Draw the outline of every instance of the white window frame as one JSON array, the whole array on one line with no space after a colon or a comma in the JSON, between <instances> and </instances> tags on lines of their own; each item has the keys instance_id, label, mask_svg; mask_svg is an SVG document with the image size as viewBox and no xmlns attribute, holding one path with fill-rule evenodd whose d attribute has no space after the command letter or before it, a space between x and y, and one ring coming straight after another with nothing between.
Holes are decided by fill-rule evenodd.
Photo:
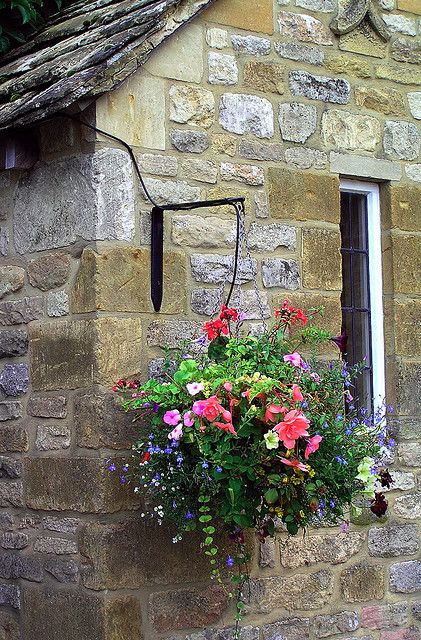
<instances>
[{"instance_id":1,"label":"white window frame","mask_svg":"<svg viewBox=\"0 0 421 640\"><path fill-rule=\"evenodd\" d=\"M379 185L374 183L350 180L340 180L340 187L341 192L365 195L367 199L367 214L369 269L369 276L371 332L373 395L374 410L380 409L384 403L386 394L385 375L385 362L383 296L382 265L381 234L381 219Z\"/></svg>"}]
</instances>

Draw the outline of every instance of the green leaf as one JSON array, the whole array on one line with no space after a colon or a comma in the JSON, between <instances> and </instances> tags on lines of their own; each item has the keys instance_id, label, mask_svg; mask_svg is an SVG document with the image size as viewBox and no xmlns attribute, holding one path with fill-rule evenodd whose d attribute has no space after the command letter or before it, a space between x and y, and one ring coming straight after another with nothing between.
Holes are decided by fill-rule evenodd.
<instances>
[{"instance_id":1,"label":"green leaf","mask_svg":"<svg viewBox=\"0 0 421 640\"><path fill-rule=\"evenodd\" d=\"M205 538L204 543L205 546L209 546L213 542L213 538L210 536L209 536Z\"/></svg>"},{"instance_id":2,"label":"green leaf","mask_svg":"<svg viewBox=\"0 0 421 640\"><path fill-rule=\"evenodd\" d=\"M210 526L203 528L203 532L207 534L211 534L215 533L215 527L211 526Z\"/></svg>"},{"instance_id":3,"label":"green leaf","mask_svg":"<svg viewBox=\"0 0 421 640\"><path fill-rule=\"evenodd\" d=\"M221 362L226 360L227 356L226 351L226 346L228 342L228 338L223 336L219 336L219 337L212 341L210 343L208 347L208 353L209 357L217 362Z\"/></svg>"},{"instance_id":4,"label":"green leaf","mask_svg":"<svg viewBox=\"0 0 421 640\"><path fill-rule=\"evenodd\" d=\"M203 523L204 523L208 522L212 520L212 516L208 515L203 515L199 517L199 521Z\"/></svg>"},{"instance_id":5,"label":"green leaf","mask_svg":"<svg viewBox=\"0 0 421 640\"><path fill-rule=\"evenodd\" d=\"M277 501L279 497L279 493L278 492L275 488L271 488L265 492L264 497L265 499L268 504L273 504Z\"/></svg>"},{"instance_id":6,"label":"green leaf","mask_svg":"<svg viewBox=\"0 0 421 640\"><path fill-rule=\"evenodd\" d=\"M287 522L287 528L288 532L292 535L296 535L298 531L299 528L297 523L293 521L291 522Z\"/></svg>"}]
</instances>

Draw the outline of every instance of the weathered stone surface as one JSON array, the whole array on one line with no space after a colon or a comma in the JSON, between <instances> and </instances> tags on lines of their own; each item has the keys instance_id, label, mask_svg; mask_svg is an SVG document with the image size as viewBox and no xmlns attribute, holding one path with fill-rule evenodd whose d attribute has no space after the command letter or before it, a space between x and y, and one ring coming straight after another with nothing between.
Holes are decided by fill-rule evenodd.
<instances>
[{"instance_id":1,"label":"weathered stone surface","mask_svg":"<svg viewBox=\"0 0 421 640\"><path fill-rule=\"evenodd\" d=\"M18 364L6 364L0 372L0 389L8 396L18 396L27 392L29 385L29 378L28 365L23 363Z\"/></svg>"},{"instance_id":2,"label":"weathered stone surface","mask_svg":"<svg viewBox=\"0 0 421 640\"><path fill-rule=\"evenodd\" d=\"M384 138L383 144L385 153L393 158L411 160L417 159L419 154L421 142L421 137L415 124L403 121L385 121Z\"/></svg>"},{"instance_id":3,"label":"weathered stone surface","mask_svg":"<svg viewBox=\"0 0 421 640\"><path fill-rule=\"evenodd\" d=\"M421 182L421 164L415 164L413 165L407 165L405 168L405 172L407 176L409 179L417 182Z\"/></svg>"},{"instance_id":4,"label":"weathered stone surface","mask_svg":"<svg viewBox=\"0 0 421 640\"><path fill-rule=\"evenodd\" d=\"M332 564L339 564L345 562L361 550L365 538L364 534L357 532L351 532L348 534L344 534L333 536L319 536L313 535L305 539L288 538L280 542L280 556L282 566L293 569L303 566L310 566L319 562L328 562Z\"/></svg>"},{"instance_id":5,"label":"weathered stone surface","mask_svg":"<svg viewBox=\"0 0 421 640\"><path fill-rule=\"evenodd\" d=\"M148 363L148 378L153 378L159 381L160 383L168 381L168 374L170 375L174 373L177 369L177 365L174 361L170 361L168 366L166 358L155 358Z\"/></svg>"},{"instance_id":6,"label":"weathered stone surface","mask_svg":"<svg viewBox=\"0 0 421 640\"><path fill-rule=\"evenodd\" d=\"M317 112L315 106L298 103L282 103L279 108L279 123L282 139L295 142L304 142L315 132L317 124Z\"/></svg>"},{"instance_id":7,"label":"weathered stone surface","mask_svg":"<svg viewBox=\"0 0 421 640\"><path fill-rule=\"evenodd\" d=\"M14 219L14 240L17 251L21 254L67 246L75 242L79 237L88 240L130 240L134 233L134 192L133 171L130 157L126 152L111 148L98 151L90 155L84 154L50 162L46 164L40 164L21 178L15 204ZM49 207L45 207L46 202L52 203Z\"/></svg>"},{"instance_id":8,"label":"weathered stone surface","mask_svg":"<svg viewBox=\"0 0 421 640\"><path fill-rule=\"evenodd\" d=\"M339 183L336 177L292 170L283 168L270 168L268 173L269 191L269 199L271 215L275 218L301 220L321 220L338 224L340 212Z\"/></svg>"},{"instance_id":9,"label":"weathered stone surface","mask_svg":"<svg viewBox=\"0 0 421 640\"><path fill-rule=\"evenodd\" d=\"M207 20L218 24L231 26L253 32L273 34L273 9L272 4L262 0L220 0L207 9L206 14Z\"/></svg>"},{"instance_id":10,"label":"weathered stone surface","mask_svg":"<svg viewBox=\"0 0 421 640\"><path fill-rule=\"evenodd\" d=\"M69 314L69 298L67 292L63 290L55 292L50 292L47 297L47 315L50 317L61 317Z\"/></svg>"},{"instance_id":11,"label":"weathered stone surface","mask_svg":"<svg viewBox=\"0 0 421 640\"><path fill-rule=\"evenodd\" d=\"M108 467L103 460L96 458L42 458L34 459L25 458L26 487L26 502L29 508L50 511L77 511L81 513L110 513L123 509L132 508L138 503L133 493L128 491L126 487L120 485L118 477L108 471Z\"/></svg>"},{"instance_id":12,"label":"weathered stone surface","mask_svg":"<svg viewBox=\"0 0 421 640\"><path fill-rule=\"evenodd\" d=\"M271 103L267 99L252 95L240 94L222 94L220 101L220 106L219 121L224 130L239 134L251 133L260 138L271 138L274 132L273 119L273 111Z\"/></svg>"},{"instance_id":13,"label":"weathered stone surface","mask_svg":"<svg viewBox=\"0 0 421 640\"><path fill-rule=\"evenodd\" d=\"M203 73L203 53L204 45L202 28L198 25L194 24L190 24L187 30L180 29L173 33L171 38L167 40L159 47L154 49L153 53L144 65L147 72L159 77L198 83L201 81Z\"/></svg>"},{"instance_id":14,"label":"weathered stone surface","mask_svg":"<svg viewBox=\"0 0 421 640\"><path fill-rule=\"evenodd\" d=\"M417 0L398 0L398 9L400 9L404 11L406 11L419 15L421 15L421 8L419 5Z\"/></svg>"},{"instance_id":15,"label":"weathered stone surface","mask_svg":"<svg viewBox=\"0 0 421 640\"><path fill-rule=\"evenodd\" d=\"M398 456L399 460L404 466L415 467L421 467L421 443L417 442L412 443L398 444Z\"/></svg>"},{"instance_id":16,"label":"weathered stone surface","mask_svg":"<svg viewBox=\"0 0 421 640\"><path fill-rule=\"evenodd\" d=\"M339 49L367 56L371 56L377 58L384 58L387 50L387 45L383 39L376 33L367 20L364 20L353 30L340 36L339 41Z\"/></svg>"},{"instance_id":17,"label":"weathered stone surface","mask_svg":"<svg viewBox=\"0 0 421 640\"><path fill-rule=\"evenodd\" d=\"M348 149L355 150L360 149L370 151L374 151L381 140L381 133L380 122L376 119L367 115L357 115L351 112L335 110L324 111L322 118L322 139L327 146L332 146L338 149Z\"/></svg>"},{"instance_id":18,"label":"weathered stone surface","mask_svg":"<svg viewBox=\"0 0 421 640\"><path fill-rule=\"evenodd\" d=\"M166 321L155 321L150 324L147 331L147 344L150 346L167 346L170 348L175 348L179 345L181 341L197 339L201 334L201 327L200 323L196 323L188 320L168 320Z\"/></svg>"},{"instance_id":19,"label":"weathered stone surface","mask_svg":"<svg viewBox=\"0 0 421 640\"><path fill-rule=\"evenodd\" d=\"M285 89L283 80L284 74L283 68L278 64L270 62L264 62L252 60L245 63L243 75L244 85L265 93L272 93L283 94Z\"/></svg>"},{"instance_id":20,"label":"weathered stone surface","mask_svg":"<svg viewBox=\"0 0 421 640\"><path fill-rule=\"evenodd\" d=\"M419 380L421 373L421 364L409 363L401 361L397 363L396 372L396 409L404 414L417 415L421 414L421 398L418 393L419 385Z\"/></svg>"},{"instance_id":21,"label":"weathered stone surface","mask_svg":"<svg viewBox=\"0 0 421 640\"><path fill-rule=\"evenodd\" d=\"M11 329L13 330L6 330L0 331L0 358L7 357L12 357L26 355L28 348L28 335L26 330Z\"/></svg>"},{"instance_id":22,"label":"weathered stone surface","mask_svg":"<svg viewBox=\"0 0 421 640\"><path fill-rule=\"evenodd\" d=\"M233 246L235 238L235 223L230 220L212 217L203 217L199 215L175 215L172 220L172 242L177 245L207 248L218 248L222 245Z\"/></svg>"},{"instance_id":23,"label":"weathered stone surface","mask_svg":"<svg viewBox=\"0 0 421 640\"><path fill-rule=\"evenodd\" d=\"M192 277L198 282L202 282L210 284L219 284L225 281L232 282L233 270L233 258L231 255L209 254L193 254L191 257L191 263ZM255 259L241 258L238 265L236 283L238 284L247 282L252 280L256 273L257 267Z\"/></svg>"},{"instance_id":24,"label":"weathered stone surface","mask_svg":"<svg viewBox=\"0 0 421 640\"><path fill-rule=\"evenodd\" d=\"M70 259L69 255L62 253L51 254L43 255L36 259L31 261L28 266L28 277L31 285L43 291L47 291L62 285L66 282L70 272Z\"/></svg>"},{"instance_id":25,"label":"weathered stone surface","mask_svg":"<svg viewBox=\"0 0 421 640\"><path fill-rule=\"evenodd\" d=\"M325 61L325 67L330 71L339 74L345 74L356 77L363 78L370 78L372 74L369 63L364 60L357 59L343 54L338 55L333 55L328 57Z\"/></svg>"},{"instance_id":26,"label":"weathered stone surface","mask_svg":"<svg viewBox=\"0 0 421 640\"><path fill-rule=\"evenodd\" d=\"M237 140L235 136L224 133L220 134L216 133L218 134L213 134L211 141L211 148L214 153L219 154L224 154L232 157L236 155L237 144Z\"/></svg>"},{"instance_id":27,"label":"weathered stone surface","mask_svg":"<svg viewBox=\"0 0 421 640\"><path fill-rule=\"evenodd\" d=\"M5 612L0 612L0 640L21 640L20 630L20 626L17 618L10 612Z\"/></svg>"},{"instance_id":28,"label":"weathered stone surface","mask_svg":"<svg viewBox=\"0 0 421 640\"><path fill-rule=\"evenodd\" d=\"M0 453L15 453L27 451L28 447L28 432L21 426L1 426ZM2 407L0 402L0 421L5 420L13 419L13 417L10 413L6 413L7 417L4 417L4 412L2 415Z\"/></svg>"},{"instance_id":29,"label":"weathered stone surface","mask_svg":"<svg viewBox=\"0 0 421 640\"><path fill-rule=\"evenodd\" d=\"M254 194L255 214L257 218L267 218L269 215L268 200L266 191L259 191Z\"/></svg>"},{"instance_id":30,"label":"weathered stone surface","mask_svg":"<svg viewBox=\"0 0 421 640\"><path fill-rule=\"evenodd\" d=\"M243 164L237 164L225 162L221 164L220 171L221 179L227 181L235 181L254 186L261 186L264 182L264 173L262 168L253 165Z\"/></svg>"},{"instance_id":31,"label":"weathered stone surface","mask_svg":"<svg viewBox=\"0 0 421 640\"><path fill-rule=\"evenodd\" d=\"M136 376L140 369L141 319L129 318L108 318L104 317L99 319L68 321L45 323L35 328L32 335L31 376L33 388L38 391L83 387L90 383L102 383L110 386L121 376Z\"/></svg>"},{"instance_id":32,"label":"weathered stone surface","mask_svg":"<svg viewBox=\"0 0 421 640\"><path fill-rule=\"evenodd\" d=\"M321 45L333 45L333 39L330 30L319 20L311 16L302 14L280 11L278 18L278 22L281 35L285 36L305 42L312 42Z\"/></svg>"},{"instance_id":33,"label":"weathered stone surface","mask_svg":"<svg viewBox=\"0 0 421 640\"><path fill-rule=\"evenodd\" d=\"M289 74L289 84L291 92L294 96L300 95L312 99L341 104L345 104L349 102L350 92L350 85L347 80L331 78L323 76L316 76L304 71L291 71Z\"/></svg>"},{"instance_id":34,"label":"weathered stone surface","mask_svg":"<svg viewBox=\"0 0 421 640\"><path fill-rule=\"evenodd\" d=\"M296 231L294 227L277 224L262 225L257 223L252 223L249 230L248 237L248 245L250 249L260 251L274 251L279 247L284 247L293 251L296 247Z\"/></svg>"},{"instance_id":35,"label":"weathered stone surface","mask_svg":"<svg viewBox=\"0 0 421 640\"><path fill-rule=\"evenodd\" d=\"M409 472L398 471L390 470L390 474L393 481L390 488L382 487L381 491L385 492L394 491L404 491L415 488L415 483L414 474Z\"/></svg>"},{"instance_id":36,"label":"weathered stone surface","mask_svg":"<svg viewBox=\"0 0 421 640\"><path fill-rule=\"evenodd\" d=\"M14 325L19 324L25 324L43 317L43 299L40 297L26 297L21 300L6 301L0 302L0 326Z\"/></svg>"},{"instance_id":37,"label":"weathered stone surface","mask_svg":"<svg viewBox=\"0 0 421 640\"><path fill-rule=\"evenodd\" d=\"M292 305L303 309L316 308L323 305L325 312L323 319L323 327L333 335L337 335L340 331L342 317L341 308L340 293L333 296L306 291L302 293L298 292L292 292L288 293L288 300ZM278 295L274 295L272 299L274 308L280 308L285 298L285 294L279 293ZM327 545L334 540L329 537L327 539ZM337 356L337 347L334 345L335 351L334 352ZM355 532L351 532L351 540Z\"/></svg>"},{"instance_id":38,"label":"weathered stone surface","mask_svg":"<svg viewBox=\"0 0 421 640\"><path fill-rule=\"evenodd\" d=\"M67 416L66 399L64 396L40 396L38 397L31 397L28 402L27 407L27 412L30 416L38 417L64 418Z\"/></svg>"},{"instance_id":39,"label":"weathered stone surface","mask_svg":"<svg viewBox=\"0 0 421 640\"><path fill-rule=\"evenodd\" d=\"M342 595L345 601L350 602L360 602L383 599L384 594L384 577L383 568L378 565L371 565L363 561L344 570L341 575L341 585Z\"/></svg>"},{"instance_id":40,"label":"weathered stone surface","mask_svg":"<svg viewBox=\"0 0 421 640\"><path fill-rule=\"evenodd\" d=\"M81 391L76 395L74 407L74 422L76 433L77 446L97 449L104 447L114 449L129 449L135 440L139 432L139 423L133 422L133 417L122 410L121 403L115 395L89 391Z\"/></svg>"},{"instance_id":41,"label":"weathered stone surface","mask_svg":"<svg viewBox=\"0 0 421 640\"><path fill-rule=\"evenodd\" d=\"M419 530L416 525L408 524L400 525L396 524L392 524L381 528L370 528L368 538L368 545L369 555L381 557L390 557L404 555L412 555L416 553L419 547Z\"/></svg>"},{"instance_id":42,"label":"weathered stone surface","mask_svg":"<svg viewBox=\"0 0 421 640\"><path fill-rule=\"evenodd\" d=\"M405 601L399 603L380 606L363 607L361 614L361 625L363 628L374 629L387 629L395 626L402 627L408 623L408 605Z\"/></svg>"},{"instance_id":43,"label":"weathered stone surface","mask_svg":"<svg viewBox=\"0 0 421 640\"><path fill-rule=\"evenodd\" d=\"M411 607L411 611L413 616L416 620L421 620L421 602L413 602Z\"/></svg>"},{"instance_id":44,"label":"weathered stone surface","mask_svg":"<svg viewBox=\"0 0 421 640\"><path fill-rule=\"evenodd\" d=\"M381 159L364 156L341 154L343 153L330 152L330 167L332 172L340 174L362 177L366 177L384 180L399 180L401 176L402 171L399 163Z\"/></svg>"},{"instance_id":45,"label":"weathered stone surface","mask_svg":"<svg viewBox=\"0 0 421 640\"><path fill-rule=\"evenodd\" d=\"M234 307L239 309L243 314L245 320L261 320L271 317L271 312L267 295L266 293L255 289L246 290L242 289L239 293L238 290L233 293L231 300Z\"/></svg>"},{"instance_id":46,"label":"weathered stone surface","mask_svg":"<svg viewBox=\"0 0 421 640\"><path fill-rule=\"evenodd\" d=\"M411 92L407 94L408 101L411 113L413 117L417 119L421 119L421 91L419 92Z\"/></svg>"},{"instance_id":47,"label":"weathered stone surface","mask_svg":"<svg viewBox=\"0 0 421 640\"><path fill-rule=\"evenodd\" d=\"M13 516L9 513L1 513L0 516L0 530L5 531L9 531L13 530L14 526L14 520Z\"/></svg>"},{"instance_id":48,"label":"weathered stone surface","mask_svg":"<svg viewBox=\"0 0 421 640\"><path fill-rule=\"evenodd\" d=\"M276 545L275 541L268 538L266 538L264 542L260 543L259 548L259 564L260 568L274 568L276 563Z\"/></svg>"},{"instance_id":49,"label":"weathered stone surface","mask_svg":"<svg viewBox=\"0 0 421 640\"><path fill-rule=\"evenodd\" d=\"M213 316L220 308L222 301L221 297L217 290L200 288L202 289L193 289L191 296L191 307L192 311L198 314L208 316Z\"/></svg>"},{"instance_id":50,"label":"weathered stone surface","mask_svg":"<svg viewBox=\"0 0 421 640\"><path fill-rule=\"evenodd\" d=\"M389 31L393 33L400 33L413 36L417 35L417 30L416 21L408 17L402 15L396 14L391 15L383 14L383 19L388 27Z\"/></svg>"},{"instance_id":51,"label":"weathered stone surface","mask_svg":"<svg viewBox=\"0 0 421 640\"><path fill-rule=\"evenodd\" d=\"M3 402L0 402L0 422L16 419L22 416L22 406L21 402L17 401L7 401Z\"/></svg>"},{"instance_id":52,"label":"weathered stone surface","mask_svg":"<svg viewBox=\"0 0 421 640\"><path fill-rule=\"evenodd\" d=\"M191 185L184 181L175 181L167 180L165 181L151 178L147 178L145 181L146 187L153 198L158 204L179 203L196 201L200 199L200 188Z\"/></svg>"},{"instance_id":53,"label":"weathered stone surface","mask_svg":"<svg viewBox=\"0 0 421 640\"><path fill-rule=\"evenodd\" d=\"M265 640L309 640L309 618L287 618L289 619L280 620L274 623L264 625L261 629Z\"/></svg>"},{"instance_id":54,"label":"weathered stone surface","mask_svg":"<svg viewBox=\"0 0 421 640\"><path fill-rule=\"evenodd\" d=\"M403 38L398 38L391 44L391 57L397 61L410 63L420 65L421 63L421 40L411 40Z\"/></svg>"},{"instance_id":55,"label":"weathered stone surface","mask_svg":"<svg viewBox=\"0 0 421 640\"><path fill-rule=\"evenodd\" d=\"M402 116L406 114L406 109L403 95L398 91L394 89L388 88L362 87L355 87L355 99L357 105L388 115L397 116Z\"/></svg>"},{"instance_id":56,"label":"weathered stone surface","mask_svg":"<svg viewBox=\"0 0 421 640\"><path fill-rule=\"evenodd\" d=\"M296 5L310 10L312 11L331 12L335 9L335 5L333 0L296 0Z\"/></svg>"},{"instance_id":57,"label":"weathered stone surface","mask_svg":"<svg viewBox=\"0 0 421 640\"><path fill-rule=\"evenodd\" d=\"M317 616L311 620L310 627L315 638L323 638L351 631L355 631L359 626L359 621L357 611L344 611L330 615L323 615Z\"/></svg>"},{"instance_id":58,"label":"weathered stone surface","mask_svg":"<svg viewBox=\"0 0 421 640\"><path fill-rule=\"evenodd\" d=\"M0 299L9 293L13 293L21 289L24 285L25 273L24 269L19 267L10 265L11 266L0 266Z\"/></svg>"},{"instance_id":59,"label":"weathered stone surface","mask_svg":"<svg viewBox=\"0 0 421 640\"><path fill-rule=\"evenodd\" d=\"M54 425L47 424L37 426L37 431L35 443L36 448L42 451L68 449L71 442L70 435L70 431L68 427L64 425Z\"/></svg>"},{"instance_id":60,"label":"weathered stone surface","mask_svg":"<svg viewBox=\"0 0 421 640\"><path fill-rule=\"evenodd\" d=\"M42 519L42 525L44 529L57 532L70 534L74 534L81 522L75 518L57 518L52 516L48 516Z\"/></svg>"},{"instance_id":61,"label":"weathered stone surface","mask_svg":"<svg viewBox=\"0 0 421 640\"><path fill-rule=\"evenodd\" d=\"M300 284L300 274L298 265L295 260L289 260L278 258L267 258L262 263L262 273L263 283L266 288L279 287L284 289L293 290L299 288Z\"/></svg>"},{"instance_id":62,"label":"weathered stone surface","mask_svg":"<svg viewBox=\"0 0 421 640\"><path fill-rule=\"evenodd\" d=\"M17 585L8 584L2 583L4 584L0 584L0 605L10 606L15 609L20 609L20 589Z\"/></svg>"},{"instance_id":63,"label":"weathered stone surface","mask_svg":"<svg viewBox=\"0 0 421 640\"><path fill-rule=\"evenodd\" d=\"M324 169L327 165L327 154L316 149L312 149L297 147L285 149L285 159L286 163L300 169L307 169L312 167L316 169Z\"/></svg>"},{"instance_id":64,"label":"weathered stone surface","mask_svg":"<svg viewBox=\"0 0 421 640\"><path fill-rule=\"evenodd\" d=\"M10 553L2 553L0 556L0 577L8 579L17 579L22 578L29 581L37 582L41 582L43 578L43 572L41 563L37 559L20 554Z\"/></svg>"},{"instance_id":65,"label":"weathered stone surface","mask_svg":"<svg viewBox=\"0 0 421 640\"><path fill-rule=\"evenodd\" d=\"M209 91L200 87L176 85L172 85L169 92L170 100L170 120L180 123L186 123L207 128L211 126L214 120L215 104L213 94Z\"/></svg>"},{"instance_id":66,"label":"weathered stone surface","mask_svg":"<svg viewBox=\"0 0 421 640\"><path fill-rule=\"evenodd\" d=\"M66 560L57 558L49 558L44 565L44 569L60 582L65 583L77 582L79 577L79 569L77 564L72 560Z\"/></svg>"},{"instance_id":67,"label":"weathered stone surface","mask_svg":"<svg viewBox=\"0 0 421 640\"><path fill-rule=\"evenodd\" d=\"M5 549L16 549L20 550L26 548L29 544L29 539L28 535L22 532L4 532L0 538L0 546Z\"/></svg>"},{"instance_id":68,"label":"weathered stone surface","mask_svg":"<svg viewBox=\"0 0 421 640\"><path fill-rule=\"evenodd\" d=\"M17 478L21 476L22 466L20 461L10 457L0 456L0 477Z\"/></svg>"},{"instance_id":69,"label":"weathered stone surface","mask_svg":"<svg viewBox=\"0 0 421 640\"><path fill-rule=\"evenodd\" d=\"M77 553L78 550L76 542L67 539L55 537L43 537L36 540L34 544L34 551L42 553L51 554L61 555L72 554Z\"/></svg>"},{"instance_id":70,"label":"weathered stone surface","mask_svg":"<svg viewBox=\"0 0 421 640\"><path fill-rule=\"evenodd\" d=\"M138 154L137 158L141 171L149 174L161 176L177 176L178 164L177 158L169 155L160 155L147 153L149 154Z\"/></svg>"},{"instance_id":71,"label":"weathered stone surface","mask_svg":"<svg viewBox=\"0 0 421 640\"><path fill-rule=\"evenodd\" d=\"M273 161L280 161L284 159L284 151L282 145L278 143L266 143L255 140L241 140L239 147L239 155L249 159Z\"/></svg>"},{"instance_id":72,"label":"weathered stone surface","mask_svg":"<svg viewBox=\"0 0 421 640\"><path fill-rule=\"evenodd\" d=\"M402 65L397 66L387 65L379 65L375 70L375 74L377 78L391 80L398 83L406 85L419 85L421 81L421 72L416 70L416 68L403 68Z\"/></svg>"},{"instance_id":73,"label":"weathered stone surface","mask_svg":"<svg viewBox=\"0 0 421 640\"><path fill-rule=\"evenodd\" d=\"M419 627L410 626L412 627L398 630L385 631L380 634L380 640L420 640L420 632Z\"/></svg>"},{"instance_id":74,"label":"weathered stone surface","mask_svg":"<svg viewBox=\"0 0 421 640\"><path fill-rule=\"evenodd\" d=\"M234 50L240 53L244 53L252 55L269 55L271 48L271 44L269 39L253 36L231 35L231 42Z\"/></svg>"},{"instance_id":75,"label":"weathered stone surface","mask_svg":"<svg viewBox=\"0 0 421 640\"><path fill-rule=\"evenodd\" d=\"M238 69L235 57L234 56L215 52L209 52L208 57L208 63L209 73L208 80L210 84L219 85L235 85L238 81Z\"/></svg>"},{"instance_id":76,"label":"weathered stone surface","mask_svg":"<svg viewBox=\"0 0 421 640\"><path fill-rule=\"evenodd\" d=\"M305 574L298 574L288 577L282 577L278 576L258 579L251 581L250 588L250 603L249 608L255 613L268 613L275 608L284 608L289 611L304 609L309 610L320 608L329 602L333 589L333 575L327 570L321 570L315 573Z\"/></svg>"},{"instance_id":77,"label":"weathered stone surface","mask_svg":"<svg viewBox=\"0 0 421 640\"><path fill-rule=\"evenodd\" d=\"M208 28L206 34L206 40L208 45L213 48L222 49L230 46L230 42L227 30L216 28Z\"/></svg>"},{"instance_id":78,"label":"weathered stone surface","mask_svg":"<svg viewBox=\"0 0 421 640\"><path fill-rule=\"evenodd\" d=\"M217 583L203 588L198 587L152 593L149 599L149 603L151 614L151 623L156 631L164 632L178 629L203 627L218 621L228 605L228 599L222 588Z\"/></svg>"},{"instance_id":79,"label":"weathered stone surface","mask_svg":"<svg viewBox=\"0 0 421 640\"><path fill-rule=\"evenodd\" d=\"M293 42L287 43L275 43L274 46L275 50L280 57L307 63L307 64L322 65L325 57L324 52L314 47L303 45Z\"/></svg>"},{"instance_id":80,"label":"weathered stone surface","mask_svg":"<svg viewBox=\"0 0 421 640\"><path fill-rule=\"evenodd\" d=\"M394 512L398 517L411 520L415 520L421 517L421 493L415 493L402 496L395 499L393 508Z\"/></svg>"},{"instance_id":81,"label":"weathered stone surface","mask_svg":"<svg viewBox=\"0 0 421 640\"><path fill-rule=\"evenodd\" d=\"M8 255L9 237L9 233L7 229L5 228L0 227L0 256L5 257Z\"/></svg>"},{"instance_id":82,"label":"weathered stone surface","mask_svg":"<svg viewBox=\"0 0 421 640\"><path fill-rule=\"evenodd\" d=\"M170 133L170 140L172 145L179 151L193 153L201 153L209 147L209 141L208 136L205 132L190 130L179 130L173 129Z\"/></svg>"},{"instance_id":83,"label":"weathered stone surface","mask_svg":"<svg viewBox=\"0 0 421 640\"><path fill-rule=\"evenodd\" d=\"M421 562L415 560L390 565L390 589L392 592L405 593L413 593L419 590L421 582Z\"/></svg>"}]
</instances>

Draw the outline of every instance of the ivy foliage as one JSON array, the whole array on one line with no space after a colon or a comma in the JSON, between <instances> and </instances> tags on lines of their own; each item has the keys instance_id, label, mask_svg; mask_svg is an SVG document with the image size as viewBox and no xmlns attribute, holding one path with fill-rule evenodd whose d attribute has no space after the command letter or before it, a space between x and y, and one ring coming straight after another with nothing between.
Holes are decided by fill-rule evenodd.
<instances>
[{"instance_id":1,"label":"ivy foliage","mask_svg":"<svg viewBox=\"0 0 421 640\"><path fill-rule=\"evenodd\" d=\"M61 8L62 4L62 0L0 0L0 54L5 54L12 48L24 43L30 35L31 35L43 25L48 17Z\"/></svg>"}]
</instances>

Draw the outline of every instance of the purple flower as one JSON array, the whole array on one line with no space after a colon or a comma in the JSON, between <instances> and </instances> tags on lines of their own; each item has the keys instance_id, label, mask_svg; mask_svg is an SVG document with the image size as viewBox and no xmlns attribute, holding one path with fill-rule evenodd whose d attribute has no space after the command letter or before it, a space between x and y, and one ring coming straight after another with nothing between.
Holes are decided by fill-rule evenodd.
<instances>
[{"instance_id":1,"label":"purple flower","mask_svg":"<svg viewBox=\"0 0 421 640\"><path fill-rule=\"evenodd\" d=\"M171 454L172 452L172 450L170 446L169 446L165 448L164 451L165 454Z\"/></svg>"},{"instance_id":2,"label":"purple flower","mask_svg":"<svg viewBox=\"0 0 421 640\"><path fill-rule=\"evenodd\" d=\"M158 413L159 411L159 404L155 402L153 404L153 412Z\"/></svg>"},{"instance_id":3,"label":"purple flower","mask_svg":"<svg viewBox=\"0 0 421 640\"><path fill-rule=\"evenodd\" d=\"M206 461L204 461L201 466L202 466L203 469L207 469L209 466L208 462Z\"/></svg>"},{"instance_id":4,"label":"purple flower","mask_svg":"<svg viewBox=\"0 0 421 640\"><path fill-rule=\"evenodd\" d=\"M223 471L222 467L218 466L217 465L216 470L217 473L221 473Z\"/></svg>"},{"instance_id":5,"label":"purple flower","mask_svg":"<svg viewBox=\"0 0 421 640\"><path fill-rule=\"evenodd\" d=\"M330 340L336 344L342 354L345 354L347 350L347 335L345 330L343 330L339 336L331 337Z\"/></svg>"},{"instance_id":6,"label":"purple flower","mask_svg":"<svg viewBox=\"0 0 421 640\"><path fill-rule=\"evenodd\" d=\"M128 464L124 464L122 467L122 471L125 472L127 472L129 468L129 465Z\"/></svg>"},{"instance_id":7,"label":"purple flower","mask_svg":"<svg viewBox=\"0 0 421 640\"><path fill-rule=\"evenodd\" d=\"M109 471L113 472L116 471L116 465L113 463L111 463L108 468L109 470Z\"/></svg>"},{"instance_id":8,"label":"purple flower","mask_svg":"<svg viewBox=\"0 0 421 640\"><path fill-rule=\"evenodd\" d=\"M127 481L125 477L123 476L125 475L120 475L120 482L121 484L125 484Z\"/></svg>"},{"instance_id":9,"label":"purple flower","mask_svg":"<svg viewBox=\"0 0 421 640\"><path fill-rule=\"evenodd\" d=\"M226 563L228 567L232 567L234 565L235 561L233 557L229 556L227 557Z\"/></svg>"},{"instance_id":10,"label":"purple flower","mask_svg":"<svg viewBox=\"0 0 421 640\"><path fill-rule=\"evenodd\" d=\"M332 500L330 500L329 503L330 507L333 508L336 506L336 502Z\"/></svg>"},{"instance_id":11,"label":"purple flower","mask_svg":"<svg viewBox=\"0 0 421 640\"><path fill-rule=\"evenodd\" d=\"M192 519L194 518L194 514L189 511L187 511L186 515L185 513L185 518L188 519Z\"/></svg>"},{"instance_id":12,"label":"purple flower","mask_svg":"<svg viewBox=\"0 0 421 640\"><path fill-rule=\"evenodd\" d=\"M347 522L342 522L340 526L340 531L343 533L348 533L349 529L349 523Z\"/></svg>"}]
</instances>

